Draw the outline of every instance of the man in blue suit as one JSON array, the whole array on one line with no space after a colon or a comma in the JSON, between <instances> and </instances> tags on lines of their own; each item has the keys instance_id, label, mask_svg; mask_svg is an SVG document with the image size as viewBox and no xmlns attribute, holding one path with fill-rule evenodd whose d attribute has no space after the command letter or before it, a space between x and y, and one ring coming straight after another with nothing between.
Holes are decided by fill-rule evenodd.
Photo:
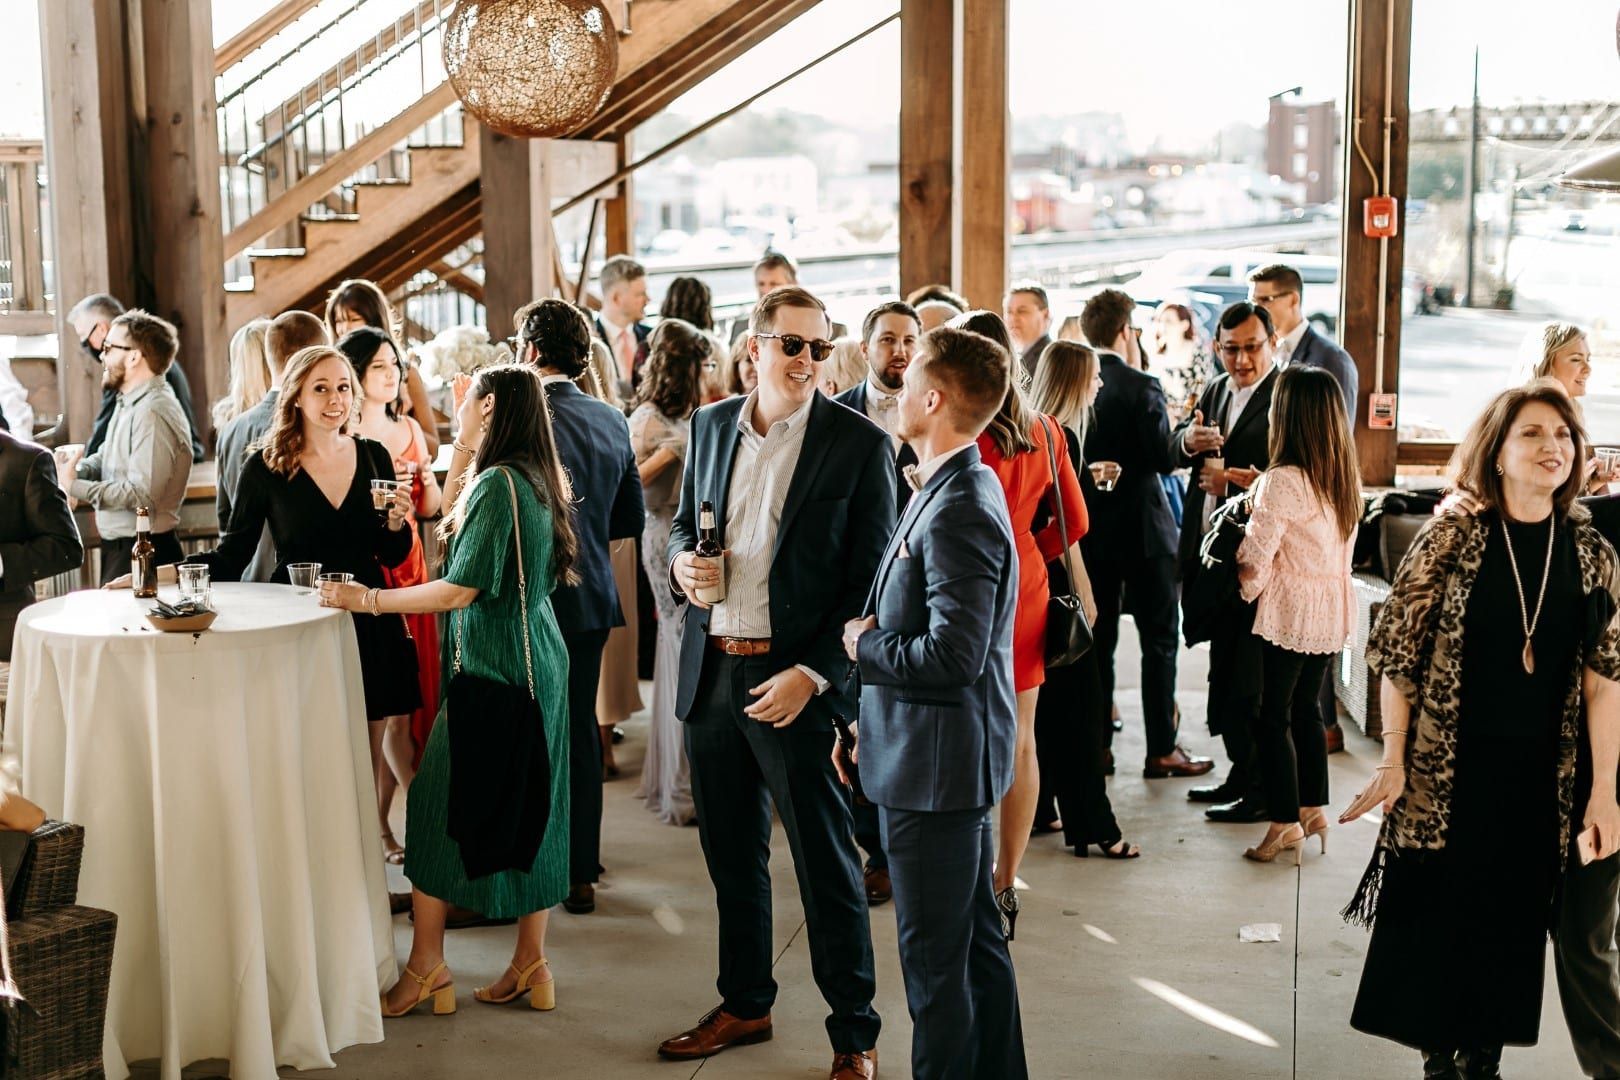
<instances>
[{"instance_id":1,"label":"man in blue suit","mask_svg":"<svg viewBox=\"0 0 1620 1080\"><path fill-rule=\"evenodd\" d=\"M1279 369L1294 365L1320 368L1332 374L1341 387L1352 432L1357 418L1358 376L1355 362L1344 349L1320 333L1302 315L1303 282L1299 272L1293 267L1279 263L1256 269L1249 276L1251 301L1265 308L1271 316L1277 337L1276 362Z\"/></svg>"},{"instance_id":2,"label":"man in blue suit","mask_svg":"<svg viewBox=\"0 0 1620 1080\"><path fill-rule=\"evenodd\" d=\"M862 617L845 625L845 653L858 664L862 687L856 760L866 795L879 806L884 844L889 854L903 974L913 1023L912 1075L920 1080L1027 1077L1015 977L992 885L993 842L990 809L1011 786L1017 723L1011 639L1019 585L1017 555L1002 489L995 473L981 463L975 439L997 412L1010 380L1012 358L988 337L943 327L929 332L903 380L900 431L921 462L906 474L914 493L886 550ZM834 764L845 774L841 750L834 748Z\"/></svg>"},{"instance_id":3,"label":"man in blue suit","mask_svg":"<svg viewBox=\"0 0 1620 1080\"><path fill-rule=\"evenodd\" d=\"M558 454L572 484L574 527L580 546L575 566L580 578L578 585L557 587L551 601L569 655L570 771L570 893L563 906L573 914L594 911L594 883L598 880L602 807L602 758L595 708L602 654L610 629L625 624L610 560L610 541L641 535L644 522L644 500L626 420L618 410L581 392L573 381L589 365L591 329L582 311L565 301L547 298L524 307L516 319L525 361L538 367L550 409Z\"/></svg>"},{"instance_id":4,"label":"man in blue suit","mask_svg":"<svg viewBox=\"0 0 1620 1080\"><path fill-rule=\"evenodd\" d=\"M839 640L845 623L860 613L895 520L893 449L882 429L818 392L816 366L831 354L830 321L820 300L792 285L769 293L753 309L748 347L760 376L755 392L702 408L694 415L680 503L669 537L670 586L691 601L683 630L675 712L683 725L700 835L719 913L719 1006L658 1048L663 1057L690 1060L771 1037L774 999L769 800L774 803L791 849L805 915L813 977L831 1012L825 1023L834 1054L829 1080L872 1080L880 1021L872 1005L875 981L870 929L848 802L828 754L834 716L850 716L849 667ZM725 562L696 556L699 507L713 504ZM723 583L724 597L710 607L701 597Z\"/></svg>"}]
</instances>

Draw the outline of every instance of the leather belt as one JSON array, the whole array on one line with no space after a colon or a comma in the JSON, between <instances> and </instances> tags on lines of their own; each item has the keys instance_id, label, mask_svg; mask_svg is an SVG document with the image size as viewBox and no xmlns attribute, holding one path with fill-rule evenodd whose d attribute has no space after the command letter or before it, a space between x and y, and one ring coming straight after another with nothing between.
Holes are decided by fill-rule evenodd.
<instances>
[{"instance_id":1,"label":"leather belt","mask_svg":"<svg viewBox=\"0 0 1620 1080\"><path fill-rule=\"evenodd\" d=\"M710 636L708 640L710 647L727 655L749 657L769 654L771 646L771 639L744 638L715 636Z\"/></svg>"}]
</instances>

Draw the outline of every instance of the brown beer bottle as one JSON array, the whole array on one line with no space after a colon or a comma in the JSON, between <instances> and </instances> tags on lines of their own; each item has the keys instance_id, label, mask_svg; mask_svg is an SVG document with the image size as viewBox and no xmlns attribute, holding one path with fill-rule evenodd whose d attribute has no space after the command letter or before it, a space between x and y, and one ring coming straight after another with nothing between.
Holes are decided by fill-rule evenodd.
<instances>
[{"instance_id":1,"label":"brown beer bottle","mask_svg":"<svg viewBox=\"0 0 1620 1080\"><path fill-rule=\"evenodd\" d=\"M693 554L719 563L720 579L716 585L697 589L697 598L705 604L713 605L722 602L726 595L725 580L726 576L724 552L718 538L715 509L711 502L705 501L700 503L699 526L699 539Z\"/></svg>"},{"instance_id":2,"label":"brown beer bottle","mask_svg":"<svg viewBox=\"0 0 1620 1080\"><path fill-rule=\"evenodd\" d=\"M131 551L131 572L134 595L138 598L156 598L158 594L155 548L150 538L151 526L148 507L138 507L136 513L136 539Z\"/></svg>"}]
</instances>

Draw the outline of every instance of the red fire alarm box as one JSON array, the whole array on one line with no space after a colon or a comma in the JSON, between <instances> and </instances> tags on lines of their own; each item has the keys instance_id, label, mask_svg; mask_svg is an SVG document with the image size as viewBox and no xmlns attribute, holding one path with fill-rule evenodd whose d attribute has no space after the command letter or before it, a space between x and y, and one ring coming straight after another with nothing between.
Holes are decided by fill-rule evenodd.
<instances>
[{"instance_id":1,"label":"red fire alarm box","mask_svg":"<svg viewBox=\"0 0 1620 1080\"><path fill-rule=\"evenodd\" d=\"M1396 425L1396 395L1387 393L1375 393L1369 395L1368 426L1372 429L1393 429Z\"/></svg>"},{"instance_id":2,"label":"red fire alarm box","mask_svg":"<svg viewBox=\"0 0 1620 1080\"><path fill-rule=\"evenodd\" d=\"M1397 235L1398 227L1397 202L1395 198L1390 196L1375 196L1364 200L1364 234L1372 238L1389 238Z\"/></svg>"}]
</instances>

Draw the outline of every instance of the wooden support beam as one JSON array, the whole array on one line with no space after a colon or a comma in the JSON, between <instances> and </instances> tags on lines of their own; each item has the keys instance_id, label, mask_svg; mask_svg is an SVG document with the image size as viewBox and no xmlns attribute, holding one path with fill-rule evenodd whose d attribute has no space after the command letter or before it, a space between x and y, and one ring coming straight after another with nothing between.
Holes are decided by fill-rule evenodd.
<instances>
[{"instance_id":1,"label":"wooden support beam","mask_svg":"<svg viewBox=\"0 0 1620 1080\"><path fill-rule=\"evenodd\" d=\"M50 179L50 209L53 238L60 391L71 440L84 442L89 436L100 402L100 370L78 350L78 338L66 320L67 311L82 297L103 291L129 302L135 300L134 215L129 187L131 120L127 106L129 77L125 5L119 0L52 0L38 5L45 91L47 169Z\"/></svg>"},{"instance_id":2,"label":"wooden support beam","mask_svg":"<svg viewBox=\"0 0 1620 1080\"><path fill-rule=\"evenodd\" d=\"M1382 389L1389 394L1398 392L1402 310L1401 305L1407 184L1410 51L1412 0L1352 0L1350 9L1349 64L1345 141L1345 206L1342 239L1340 342L1357 363L1361 397L1354 431L1363 481L1371 485L1392 485L1397 471L1398 430L1368 428L1368 397L1379 383L1379 285L1383 243L1362 234L1362 201L1374 193L1374 177L1356 149L1357 138L1377 171L1380 185L1387 168L1384 157L1385 115L1393 117L1387 167L1388 191L1399 200L1400 234L1387 242L1387 263L1383 266L1384 328L1382 355ZM1386 95L1386 61L1393 66L1387 70L1389 89Z\"/></svg>"},{"instance_id":3,"label":"wooden support beam","mask_svg":"<svg viewBox=\"0 0 1620 1080\"><path fill-rule=\"evenodd\" d=\"M211 0L143 0L139 6L144 67L146 157L144 165L146 215L151 237L151 278L155 312L177 325L181 339L179 359L191 384L197 426L206 446L210 440L209 404L228 387L228 339L222 241L219 225L221 210Z\"/></svg>"},{"instance_id":4,"label":"wooden support beam","mask_svg":"<svg viewBox=\"0 0 1620 1080\"><path fill-rule=\"evenodd\" d=\"M635 208L634 199L634 176L628 176L620 182L618 194L606 201L605 238L605 256L620 254L634 254ZM615 171L621 171L630 163L632 152L632 135L626 134L615 139Z\"/></svg>"},{"instance_id":5,"label":"wooden support beam","mask_svg":"<svg viewBox=\"0 0 1620 1080\"><path fill-rule=\"evenodd\" d=\"M901 292L905 293L929 282L955 284L953 249L953 197L956 174L955 76L961 51L956 12L958 0L901 0L901 97L899 131L899 260Z\"/></svg>"},{"instance_id":6,"label":"wooden support beam","mask_svg":"<svg viewBox=\"0 0 1620 1080\"><path fill-rule=\"evenodd\" d=\"M559 280L555 273L555 246L551 215L552 191L548 141L503 136L480 125L481 183L481 208L484 221L500 224L485 230L486 323L494 340L507 337L514 312L531 300L554 295Z\"/></svg>"},{"instance_id":7,"label":"wooden support beam","mask_svg":"<svg viewBox=\"0 0 1620 1080\"><path fill-rule=\"evenodd\" d=\"M959 175L955 203L955 278L963 295L977 306L998 312L1009 284L1011 216L1009 181L1011 158L1009 83L1009 38L1010 0L960 0L961 88L957 94L960 112Z\"/></svg>"}]
</instances>

